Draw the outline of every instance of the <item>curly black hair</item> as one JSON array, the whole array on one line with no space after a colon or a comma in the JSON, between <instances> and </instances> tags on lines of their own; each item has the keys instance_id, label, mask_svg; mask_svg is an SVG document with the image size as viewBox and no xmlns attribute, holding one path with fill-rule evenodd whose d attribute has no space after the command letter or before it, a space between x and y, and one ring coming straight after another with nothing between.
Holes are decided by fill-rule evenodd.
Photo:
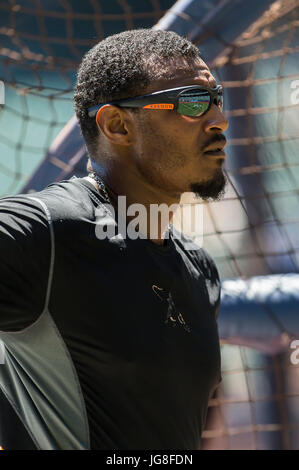
<instances>
[{"instance_id":1,"label":"curly black hair","mask_svg":"<svg viewBox=\"0 0 299 470\"><path fill-rule=\"evenodd\" d=\"M75 112L90 156L96 160L98 156L98 139L99 133L95 119L88 116L88 108L94 105L141 94L151 82L162 77L171 78L167 65L173 59L181 56L186 67L193 67L195 58L199 56L199 49L189 41L174 32L149 29L139 29L124 32L110 36L98 43L86 53L78 70L77 79L74 95Z\"/></svg>"}]
</instances>

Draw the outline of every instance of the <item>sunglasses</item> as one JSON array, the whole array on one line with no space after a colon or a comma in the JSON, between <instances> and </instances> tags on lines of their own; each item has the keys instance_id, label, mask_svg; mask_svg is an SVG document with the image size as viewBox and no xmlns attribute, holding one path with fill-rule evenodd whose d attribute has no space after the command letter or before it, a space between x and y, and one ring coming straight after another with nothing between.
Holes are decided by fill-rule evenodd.
<instances>
[{"instance_id":1,"label":"sunglasses","mask_svg":"<svg viewBox=\"0 0 299 470\"><path fill-rule=\"evenodd\" d=\"M214 88L208 88L196 85L174 88L156 92L142 96L114 101L107 103L94 106L88 109L88 115L93 118L101 108L106 105L115 105L121 107L130 107L148 109L170 110L174 110L180 114L193 117L197 117L201 116L208 111L213 103L222 111L223 109L223 89L221 84Z\"/></svg>"}]
</instances>

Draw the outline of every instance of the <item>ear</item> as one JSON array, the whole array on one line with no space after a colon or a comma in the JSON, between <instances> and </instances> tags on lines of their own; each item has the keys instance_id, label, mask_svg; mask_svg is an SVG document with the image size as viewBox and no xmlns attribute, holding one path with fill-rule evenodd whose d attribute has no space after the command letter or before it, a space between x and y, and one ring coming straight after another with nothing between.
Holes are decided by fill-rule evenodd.
<instances>
[{"instance_id":1,"label":"ear","mask_svg":"<svg viewBox=\"0 0 299 470\"><path fill-rule=\"evenodd\" d=\"M120 145L130 145L132 142L132 122L131 115L121 108L108 104L101 107L97 113L96 118L97 125L100 131L107 139L111 144Z\"/></svg>"}]
</instances>

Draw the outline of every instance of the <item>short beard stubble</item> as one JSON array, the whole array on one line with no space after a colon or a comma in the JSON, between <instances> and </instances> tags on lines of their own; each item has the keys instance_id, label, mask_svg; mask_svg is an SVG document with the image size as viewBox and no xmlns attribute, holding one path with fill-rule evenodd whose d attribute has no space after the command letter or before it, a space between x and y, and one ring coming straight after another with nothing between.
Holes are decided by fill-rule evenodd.
<instances>
[{"instance_id":1,"label":"short beard stubble","mask_svg":"<svg viewBox=\"0 0 299 470\"><path fill-rule=\"evenodd\" d=\"M218 201L224 196L225 190L227 183L227 179L223 173L221 167L216 175L210 180L204 182L200 182L192 183L190 186L191 191L195 194L196 197L200 198L205 201Z\"/></svg>"}]
</instances>

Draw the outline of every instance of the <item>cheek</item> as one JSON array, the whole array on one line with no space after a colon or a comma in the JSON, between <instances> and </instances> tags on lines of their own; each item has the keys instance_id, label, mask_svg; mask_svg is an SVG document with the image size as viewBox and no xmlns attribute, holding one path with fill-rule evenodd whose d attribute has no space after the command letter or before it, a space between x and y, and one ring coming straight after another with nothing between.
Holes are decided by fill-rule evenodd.
<instances>
[{"instance_id":1,"label":"cheek","mask_svg":"<svg viewBox=\"0 0 299 470\"><path fill-rule=\"evenodd\" d=\"M195 164L198 165L201 154L200 136L198 130L198 124L193 121L189 123L190 118L184 116L170 115L171 111L165 113L164 119L162 113L151 114L140 123L139 145L137 153L143 165L150 166L149 170L153 171L157 170L162 171L174 171L179 169L187 171Z\"/></svg>"},{"instance_id":2,"label":"cheek","mask_svg":"<svg viewBox=\"0 0 299 470\"><path fill-rule=\"evenodd\" d=\"M178 147L184 147L188 152L200 154L205 138L200 126L198 119L188 117L183 115L179 117L179 121L173 129L172 134L177 143Z\"/></svg>"}]
</instances>

